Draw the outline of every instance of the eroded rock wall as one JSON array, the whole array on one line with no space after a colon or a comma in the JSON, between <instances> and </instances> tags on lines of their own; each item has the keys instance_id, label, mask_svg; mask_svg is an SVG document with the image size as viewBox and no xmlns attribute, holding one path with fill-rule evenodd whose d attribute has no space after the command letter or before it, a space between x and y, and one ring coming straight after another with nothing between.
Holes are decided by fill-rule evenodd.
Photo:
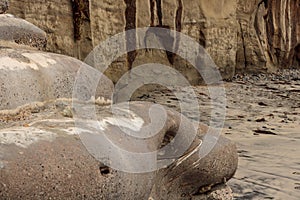
<instances>
[{"instance_id":1,"label":"eroded rock wall","mask_svg":"<svg viewBox=\"0 0 300 200\"><path fill-rule=\"evenodd\" d=\"M294 63L295 59L300 59L296 55L299 54L300 34L300 0L283 0L279 1L266 1L266 14L265 19L267 34L264 36L267 41L269 53L272 61L275 65L286 67L299 64L300 63Z\"/></svg>"},{"instance_id":2,"label":"eroded rock wall","mask_svg":"<svg viewBox=\"0 0 300 200\"><path fill-rule=\"evenodd\" d=\"M35 1L25 0L10 0L10 12L29 21L43 29L48 33L48 50L69 55L84 60L88 53L102 41L117 33L137 27L145 27L149 26L169 28L191 36L205 48L218 66L224 79L230 78L237 72L265 72L280 68L299 67L300 31L300 0L213 0L209 1L205 0L147 0L118 0L114 1L108 0L39 0ZM168 52L155 51L141 52L132 52L117 59L107 73L115 82L125 71L147 61L156 61L174 67L184 74L193 84L199 83L200 77L190 64Z\"/></svg>"},{"instance_id":3,"label":"eroded rock wall","mask_svg":"<svg viewBox=\"0 0 300 200\"><path fill-rule=\"evenodd\" d=\"M271 71L275 69L282 68L299 67L299 55L300 31L300 0L254 0L250 1L238 0L237 8L238 34L238 46L236 67L237 71L259 72L264 71Z\"/></svg>"}]
</instances>

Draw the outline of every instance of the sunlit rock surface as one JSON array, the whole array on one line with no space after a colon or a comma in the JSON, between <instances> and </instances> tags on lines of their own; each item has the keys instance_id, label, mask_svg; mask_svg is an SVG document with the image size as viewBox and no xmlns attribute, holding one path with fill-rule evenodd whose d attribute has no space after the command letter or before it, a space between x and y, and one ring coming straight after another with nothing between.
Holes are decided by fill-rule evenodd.
<instances>
[{"instance_id":1,"label":"sunlit rock surface","mask_svg":"<svg viewBox=\"0 0 300 200\"><path fill-rule=\"evenodd\" d=\"M33 23L48 33L48 43L47 50L65 54L84 60L89 53L99 44L113 35L129 29L151 26L169 28L188 35L203 46L211 56L219 68L224 79L230 79L237 72L253 72L257 73L273 71L282 68L299 67L299 45L300 41L299 28L299 0L292 1L288 0L273 0L265 1L251 0L247 1L239 0L188 1L176 0L142 1L130 0L126 1L120 0L112 2L108 0L103 1L91 0L61 1L53 0L49 1L43 0L36 1L24 0L10 0L11 8L10 12ZM179 57L166 52L154 51L146 54L142 52L132 52L119 58L112 64L112 68L107 73L112 80L116 80L131 67L137 66L143 59L155 61L175 67L181 72L194 84L198 84L201 78L190 65ZM176 52L176 42L170 44ZM167 36L164 40L174 39Z\"/></svg>"}]
</instances>

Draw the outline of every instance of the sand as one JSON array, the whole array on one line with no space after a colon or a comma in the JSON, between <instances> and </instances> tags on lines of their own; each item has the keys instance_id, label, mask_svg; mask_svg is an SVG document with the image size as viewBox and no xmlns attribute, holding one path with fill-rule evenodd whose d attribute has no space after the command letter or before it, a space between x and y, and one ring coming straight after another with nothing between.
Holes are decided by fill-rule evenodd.
<instances>
[{"instance_id":1,"label":"sand","mask_svg":"<svg viewBox=\"0 0 300 200\"><path fill-rule=\"evenodd\" d=\"M235 141L238 147L239 159L239 166L235 176L228 182L235 194L235 199L283 199L296 200L300 199L300 72L295 70L281 72L275 75L258 75L237 76L230 82L224 82L227 103L226 110L227 113L222 133L232 140ZM162 92L155 91L149 94L141 96L137 93L134 99L151 101L172 107L180 111L178 101L170 91L166 90ZM201 121L208 124L210 120L211 104L207 87L203 86L193 87L198 97L200 107ZM191 112L186 114L189 118L193 119L192 107Z\"/></svg>"}]
</instances>

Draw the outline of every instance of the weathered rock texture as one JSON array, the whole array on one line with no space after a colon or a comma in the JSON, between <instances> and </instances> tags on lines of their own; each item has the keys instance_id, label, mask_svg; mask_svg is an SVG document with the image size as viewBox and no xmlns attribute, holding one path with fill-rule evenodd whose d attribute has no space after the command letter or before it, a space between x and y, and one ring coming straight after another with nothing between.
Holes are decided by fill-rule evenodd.
<instances>
[{"instance_id":1,"label":"weathered rock texture","mask_svg":"<svg viewBox=\"0 0 300 200\"><path fill-rule=\"evenodd\" d=\"M24 18L45 30L48 34L48 50L73 56L83 60L90 51L102 41L117 33L137 27L155 26L169 28L187 34L203 45L218 66L224 78L231 78L235 72L254 72L271 71L275 69L295 67L299 66L300 21L299 16L300 11L299 0L213 0L209 1L203 0L198 1L166 0L151 0L147 1L125 0L112 1L108 0L101 1L93 0L64 0L60 1L54 0L40 0L36 1L24 0L10 0L11 8L10 12ZM145 60L157 61L173 66L185 75L192 83L197 84L199 79L195 70L187 63L170 52L159 52L151 51L147 53L141 52L132 52L113 63L111 71L106 73L115 81L127 70ZM176 51L176 41L174 45Z\"/></svg>"},{"instance_id":2,"label":"weathered rock texture","mask_svg":"<svg viewBox=\"0 0 300 200\"><path fill-rule=\"evenodd\" d=\"M245 1L239 0L237 10L237 19L239 24L238 39L237 64L237 70L249 71L253 72L270 69L282 68L299 67L299 59L297 55L299 54L300 34L300 1L296 0L292 1L288 0L268 0L260 1L256 0L250 1Z\"/></svg>"},{"instance_id":3,"label":"weathered rock texture","mask_svg":"<svg viewBox=\"0 0 300 200\"><path fill-rule=\"evenodd\" d=\"M0 52L0 109L9 109L29 103L37 101L43 101L52 100L58 98L71 98L78 71L83 67L91 68L84 63L76 59L62 55L38 51L26 50L18 50L7 47L1 47ZM112 89L113 85L110 80L102 78L94 95L96 99L100 96L104 98L110 98L113 90ZM82 91L83 95L86 91ZM84 88L83 90L88 90Z\"/></svg>"},{"instance_id":4,"label":"weathered rock texture","mask_svg":"<svg viewBox=\"0 0 300 200\"><path fill-rule=\"evenodd\" d=\"M0 14L1 14L5 13L8 9L9 5L8 0L1 0L0 3Z\"/></svg>"},{"instance_id":5,"label":"weathered rock texture","mask_svg":"<svg viewBox=\"0 0 300 200\"><path fill-rule=\"evenodd\" d=\"M98 121L87 120L85 125L79 129L75 128L74 120L64 116L62 111L71 107L70 100L58 100L46 103L34 104L22 108L28 114L21 120L15 117L15 112L9 111L4 114L0 109L0 199L102 199L147 200L151 195L155 200L176 199L210 199L214 200L221 199L232 199L231 191L227 187L227 193L217 194L216 190L222 193L219 185L225 187L224 183L232 177L237 167L237 156L235 144L221 136L212 150L205 158L201 158L202 140L208 129L203 124L199 128L198 133L193 139L190 129L184 129L180 131L179 126L194 127L190 122L182 118L179 113L166 108L167 116L166 122L160 131L155 136L146 138L139 138L124 134L121 127L125 125L115 125L115 119L123 120L121 116L112 119L111 107L95 106ZM92 139L95 146L100 141L95 135L103 133L99 130L104 130L105 137L109 138L114 144L127 151L139 153L158 149L170 141L175 133L180 135L179 142L175 137L172 143L181 145L186 140L192 140L192 146L179 158L171 157L177 149L174 144L174 151L157 155L158 163L173 159L174 163L159 170L145 173L127 173L117 170L105 165L95 158L101 156L99 149L92 146L97 155L92 154L86 150L90 147L81 141L85 137ZM130 104L132 116L128 118L127 130L140 125L137 121L143 120L140 131L136 132L142 134L142 128L152 123L149 116L150 103L144 102L134 102ZM123 158L124 165L130 166L143 165L143 163L135 163L133 159L127 160ZM89 126L96 122L100 124L101 129L97 130ZM154 156L150 163L157 162ZM82 107L89 107L90 105L83 103ZM76 107L72 112L76 114Z\"/></svg>"},{"instance_id":6,"label":"weathered rock texture","mask_svg":"<svg viewBox=\"0 0 300 200\"><path fill-rule=\"evenodd\" d=\"M25 45L33 47L40 49L44 49L46 45L47 41L45 32L39 28L28 22L23 19L17 18L9 14L4 14L0 15L0 41L7 41L16 43L21 45Z\"/></svg>"},{"instance_id":7,"label":"weathered rock texture","mask_svg":"<svg viewBox=\"0 0 300 200\"><path fill-rule=\"evenodd\" d=\"M80 55L85 55L92 49L89 45L91 42L91 38L88 34L88 28L85 28L85 32L87 35L81 37L83 38L87 38L87 40L83 39L80 41L76 40L74 35L73 18L71 1L67 0L59 1L61 0L53 1L42 0L32 1L23 0L21 1L10 1L10 6L9 13L11 13L25 19L30 22L36 25L42 29L46 32L48 37L47 39L49 43L47 47L47 50L58 53L69 55L80 58ZM82 52L79 56L77 52Z\"/></svg>"}]
</instances>

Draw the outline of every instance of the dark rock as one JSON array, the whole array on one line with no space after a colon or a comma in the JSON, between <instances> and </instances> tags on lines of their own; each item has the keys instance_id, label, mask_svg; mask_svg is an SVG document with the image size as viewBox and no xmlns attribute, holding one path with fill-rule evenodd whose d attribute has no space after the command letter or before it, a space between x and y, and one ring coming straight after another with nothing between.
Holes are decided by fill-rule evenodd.
<instances>
[{"instance_id":1,"label":"dark rock","mask_svg":"<svg viewBox=\"0 0 300 200\"><path fill-rule=\"evenodd\" d=\"M258 129L253 131L257 134L275 135L277 135L277 133L267 130Z\"/></svg>"},{"instance_id":2,"label":"dark rock","mask_svg":"<svg viewBox=\"0 0 300 200\"><path fill-rule=\"evenodd\" d=\"M254 121L258 122L266 122L266 119L265 118L261 118Z\"/></svg>"},{"instance_id":3,"label":"dark rock","mask_svg":"<svg viewBox=\"0 0 300 200\"><path fill-rule=\"evenodd\" d=\"M0 14L1 14L5 13L8 9L9 8L9 4L8 0L0 0Z\"/></svg>"},{"instance_id":4,"label":"dark rock","mask_svg":"<svg viewBox=\"0 0 300 200\"><path fill-rule=\"evenodd\" d=\"M263 102L259 102L258 105L263 106L269 106L267 104Z\"/></svg>"}]
</instances>

